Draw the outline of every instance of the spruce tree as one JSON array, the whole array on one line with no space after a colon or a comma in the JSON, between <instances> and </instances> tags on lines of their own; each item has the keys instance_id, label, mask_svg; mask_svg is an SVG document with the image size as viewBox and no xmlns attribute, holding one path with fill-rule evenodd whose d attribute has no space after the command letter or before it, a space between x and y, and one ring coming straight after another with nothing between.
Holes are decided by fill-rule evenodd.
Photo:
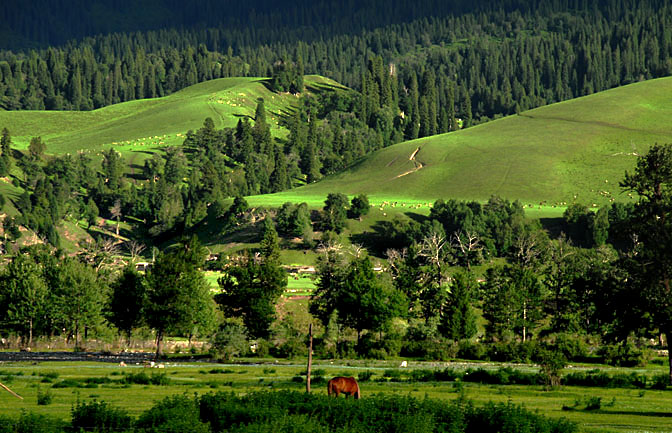
<instances>
[{"instance_id":1,"label":"spruce tree","mask_svg":"<svg viewBox=\"0 0 672 433\"><path fill-rule=\"evenodd\" d=\"M278 235L271 217L267 215L263 222L263 226L262 239L260 245L262 256L268 261L276 263L279 261L279 256L280 248Z\"/></svg>"},{"instance_id":2,"label":"spruce tree","mask_svg":"<svg viewBox=\"0 0 672 433\"><path fill-rule=\"evenodd\" d=\"M6 176L11 170L12 163L11 146L11 137L8 128L3 128L0 139L0 149L1 153L0 158L2 161L2 165L3 171L0 176Z\"/></svg>"}]
</instances>

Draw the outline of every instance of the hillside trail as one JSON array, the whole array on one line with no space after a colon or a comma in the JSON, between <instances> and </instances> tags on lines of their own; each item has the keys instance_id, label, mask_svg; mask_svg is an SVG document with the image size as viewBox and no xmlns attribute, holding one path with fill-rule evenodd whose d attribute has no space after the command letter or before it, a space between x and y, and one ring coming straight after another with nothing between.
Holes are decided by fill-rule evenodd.
<instances>
[{"instance_id":1,"label":"hillside trail","mask_svg":"<svg viewBox=\"0 0 672 433\"><path fill-rule=\"evenodd\" d=\"M409 160L413 162L414 164L414 168L408 171L403 173L396 176L395 175L395 179L398 178L408 175L417 171L423 168L424 166L423 164L415 159L417 154L421 149L421 147L419 147L410 155Z\"/></svg>"}]
</instances>

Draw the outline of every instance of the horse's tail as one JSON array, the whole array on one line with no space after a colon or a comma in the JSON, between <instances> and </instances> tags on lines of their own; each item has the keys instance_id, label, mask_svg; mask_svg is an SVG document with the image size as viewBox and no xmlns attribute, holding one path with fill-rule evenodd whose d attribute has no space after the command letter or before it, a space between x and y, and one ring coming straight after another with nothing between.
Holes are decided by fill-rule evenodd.
<instances>
[{"instance_id":1,"label":"horse's tail","mask_svg":"<svg viewBox=\"0 0 672 433\"><path fill-rule=\"evenodd\" d=\"M328 396L331 396L333 391L333 379L327 382L327 388Z\"/></svg>"},{"instance_id":2,"label":"horse's tail","mask_svg":"<svg viewBox=\"0 0 672 433\"><path fill-rule=\"evenodd\" d=\"M361 396L360 389L359 385L356 382L356 388L355 399L360 399Z\"/></svg>"}]
</instances>

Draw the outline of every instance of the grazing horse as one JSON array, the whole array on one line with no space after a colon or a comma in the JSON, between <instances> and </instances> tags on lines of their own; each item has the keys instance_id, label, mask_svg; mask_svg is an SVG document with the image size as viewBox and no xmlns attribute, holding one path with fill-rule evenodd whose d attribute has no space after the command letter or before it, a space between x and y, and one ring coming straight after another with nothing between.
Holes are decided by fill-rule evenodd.
<instances>
[{"instance_id":1,"label":"grazing horse","mask_svg":"<svg viewBox=\"0 0 672 433\"><path fill-rule=\"evenodd\" d=\"M354 396L355 399L359 399L361 395L359 386L356 380L352 377L336 377L328 381L327 386L328 395L330 396L333 394L336 398L341 393L345 394L347 399L349 395L350 396Z\"/></svg>"}]
</instances>

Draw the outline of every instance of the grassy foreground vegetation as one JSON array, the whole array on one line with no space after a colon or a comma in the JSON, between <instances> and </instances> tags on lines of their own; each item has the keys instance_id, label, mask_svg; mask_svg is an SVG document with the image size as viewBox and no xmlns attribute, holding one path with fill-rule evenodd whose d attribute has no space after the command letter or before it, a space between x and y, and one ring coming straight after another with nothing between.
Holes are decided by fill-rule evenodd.
<instances>
[{"instance_id":1,"label":"grassy foreground vegetation","mask_svg":"<svg viewBox=\"0 0 672 433\"><path fill-rule=\"evenodd\" d=\"M580 431L591 432L658 432L669 431L672 427L668 411L672 398L669 391L637 388L631 385L624 388L567 386L549 391L542 385L508 385L481 383L464 380L422 380L423 373L451 371L464 374L466 368L480 368L496 376L502 366L494 364L470 364L459 362L442 364L413 362L408 369L396 369L397 361L348 361L341 364L320 363L314 366L311 390L323 406L326 392L325 380L338 374L359 377L363 398L360 402L350 402L349 408L378 406L383 401L393 402L413 398L416 402L407 401L405 406L411 411L427 398L452 404L463 399L473 402L480 411L490 402L506 405L518 405L553 419L565 418L579 425ZM231 365L177 362L168 364L164 370L147 369L134 365L125 368L105 363L68 363L46 362L35 365L24 363L3 364L0 380L25 398L21 401L4 392L0 396L0 416L17 416L21 411L50 416L69 422L72 408L79 403L104 402L137 417L167 397L181 395L185 398L216 392L232 393L239 396L261 391L280 391L276 398L278 402L305 398L287 392L302 393L305 387L305 360L299 359L292 362L266 363L251 365ZM601 367L602 371L611 376L634 372L649 377L663 372L663 365L642 370ZM520 375L535 373L535 367L513 367ZM575 366L565 372L576 374L586 371L585 367ZM332 402L329 407L336 411L339 406ZM38 395L42 395L42 404L38 404ZM50 396L45 405L44 395Z\"/></svg>"}]
</instances>

